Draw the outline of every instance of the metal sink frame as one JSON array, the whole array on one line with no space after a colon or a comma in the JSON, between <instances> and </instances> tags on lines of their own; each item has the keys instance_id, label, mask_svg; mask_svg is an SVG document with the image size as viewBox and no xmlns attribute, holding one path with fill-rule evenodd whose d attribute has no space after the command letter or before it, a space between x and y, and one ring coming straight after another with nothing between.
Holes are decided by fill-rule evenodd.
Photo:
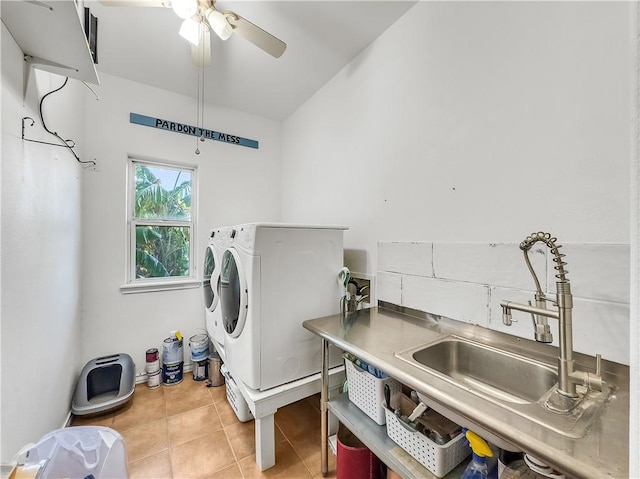
<instances>
[{"instance_id":1,"label":"metal sink frame","mask_svg":"<svg viewBox=\"0 0 640 479\"><path fill-rule=\"evenodd\" d=\"M484 399L504 407L541 425L566 436L576 438L583 437L592 421L610 393L610 389L606 387L600 392L579 388L582 399L572 410L565 413L550 410L546 405L547 400L557 389L557 369L554 365L545 363L502 349L454 335L449 335L435 341L396 353L396 357L424 371L434 375Z\"/></svg>"}]
</instances>

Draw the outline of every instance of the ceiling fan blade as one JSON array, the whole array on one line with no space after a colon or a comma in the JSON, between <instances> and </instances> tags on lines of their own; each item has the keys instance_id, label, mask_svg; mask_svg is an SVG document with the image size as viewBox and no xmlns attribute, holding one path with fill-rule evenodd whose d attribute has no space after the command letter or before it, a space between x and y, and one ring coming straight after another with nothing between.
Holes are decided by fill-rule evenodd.
<instances>
[{"instance_id":1,"label":"ceiling fan blade","mask_svg":"<svg viewBox=\"0 0 640 479\"><path fill-rule=\"evenodd\" d=\"M106 6L127 7L160 7L171 8L171 0L100 0L100 3Z\"/></svg>"},{"instance_id":2,"label":"ceiling fan blade","mask_svg":"<svg viewBox=\"0 0 640 479\"><path fill-rule=\"evenodd\" d=\"M277 38L256 25L233 12L229 11L224 13L227 20L232 27L234 33L247 40L271 55L278 59L284 52L287 45Z\"/></svg>"},{"instance_id":3,"label":"ceiling fan blade","mask_svg":"<svg viewBox=\"0 0 640 479\"><path fill-rule=\"evenodd\" d=\"M196 46L191 43L191 51L192 59L195 65L199 67L208 67L211 63L211 47L210 32L208 28L202 28L201 36L199 44Z\"/></svg>"}]
</instances>

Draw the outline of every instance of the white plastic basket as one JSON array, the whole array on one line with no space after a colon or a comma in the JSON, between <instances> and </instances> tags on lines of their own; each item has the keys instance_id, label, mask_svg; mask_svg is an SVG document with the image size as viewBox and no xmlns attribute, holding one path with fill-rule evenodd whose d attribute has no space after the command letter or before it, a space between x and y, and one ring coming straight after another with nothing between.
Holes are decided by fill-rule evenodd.
<instances>
[{"instance_id":1,"label":"white plastic basket","mask_svg":"<svg viewBox=\"0 0 640 479\"><path fill-rule=\"evenodd\" d=\"M59 478L76 478L91 477L95 479L128 478L128 466L127 455L123 437L116 431L110 428L102 426L74 426L53 431L43 436L37 444L33 445L19 461L28 464L35 464L46 459L46 464L38 477L42 479Z\"/></svg>"},{"instance_id":2,"label":"white plastic basket","mask_svg":"<svg viewBox=\"0 0 640 479\"><path fill-rule=\"evenodd\" d=\"M237 417L242 422L247 422L253 419L253 415L250 410L247 402L242 395L234 379L224 364L221 364L220 371L226 380L226 395L229 405L231 406Z\"/></svg>"},{"instance_id":3,"label":"white plastic basket","mask_svg":"<svg viewBox=\"0 0 640 479\"><path fill-rule=\"evenodd\" d=\"M398 418L393 411L385 408L387 435L404 450L435 475L440 478L446 475L465 459L470 454L471 450L465 440L464 434L459 435L444 445L439 445L420 432L411 429Z\"/></svg>"},{"instance_id":4,"label":"white plastic basket","mask_svg":"<svg viewBox=\"0 0 640 479\"><path fill-rule=\"evenodd\" d=\"M385 425L384 390L385 384L389 385L391 396L392 397L401 391L401 384L393 378L378 378L368 372L363 370L345 358L345 364L348 383L348 394L349 400L353 403L379 425Z\"/></svg>"}]
</instances>

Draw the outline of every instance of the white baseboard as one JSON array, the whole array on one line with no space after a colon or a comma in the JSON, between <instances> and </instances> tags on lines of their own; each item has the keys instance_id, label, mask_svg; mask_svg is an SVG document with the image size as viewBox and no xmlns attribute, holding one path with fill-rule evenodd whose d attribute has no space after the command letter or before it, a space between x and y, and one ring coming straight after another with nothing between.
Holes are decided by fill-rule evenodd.
<instances>
[{"instance_id":1,"label":"white baseboard","mask_svg":"<svg viewBox=\"0 0 640 479\"><path fill-rule=\"evenodd\" d=\"M72 413L70 409L69 412L67 414L66 418L63 423L61 428L65 428L70 426L71 423Z\"/></svg>"}]
</instances>

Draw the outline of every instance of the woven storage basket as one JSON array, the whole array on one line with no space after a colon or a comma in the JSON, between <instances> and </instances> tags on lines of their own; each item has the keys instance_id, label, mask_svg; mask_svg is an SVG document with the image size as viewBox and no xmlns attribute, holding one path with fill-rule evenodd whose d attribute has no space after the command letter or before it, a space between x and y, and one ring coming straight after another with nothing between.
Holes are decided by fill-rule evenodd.
<instances>
[{"instance_id":1,"label":"woven storage basket","mask_svg":"<svg viewBox=\"0 0 640 479\"><path fill-rule=\"evenodd\" d=\"M392 397L401 391L401 384L393 378L387 378L381 379L360 368L347 359L345 359L346 372L348 383L348 394L349 400L353 403L379 425L385 425L384 390L385 383L389 385L391 396Z\"/></svg>"},{"instance_id":2,"label":"woven storage basket","mask_svg":"<svg viewBox=\"0 0 640 479\"><path fill-rule=\"evenodd\" d=\"M385 407L387 435L404 450L435 475L440 478L446 475L465 459L471 451L462 433L444 445L437 444L421 433L410 428L398 418L394 412Z\"/></svg>"}]
</instances>

